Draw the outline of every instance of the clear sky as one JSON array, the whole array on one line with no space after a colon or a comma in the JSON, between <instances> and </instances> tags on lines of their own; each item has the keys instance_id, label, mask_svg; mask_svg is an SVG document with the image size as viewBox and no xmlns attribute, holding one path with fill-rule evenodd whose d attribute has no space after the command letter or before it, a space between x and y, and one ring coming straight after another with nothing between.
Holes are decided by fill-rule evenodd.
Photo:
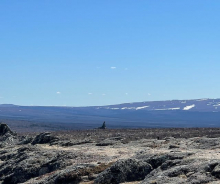
<instances>
[{"instance_id":1,"label":"clear sky","mask_svg":"<svg viewBox=\"0 0 220 184\"><path fill-rule=\"evenodd\" d=\"M37 0L33 1L27 0L1 0L0 5L0 104L9 103L23 105L55 105L80 106L114 104L126 102L161 100L204 98L220 98L220 0L184 0L180 1L174 0L92 0Z\"/></svg>"}]
</instances>

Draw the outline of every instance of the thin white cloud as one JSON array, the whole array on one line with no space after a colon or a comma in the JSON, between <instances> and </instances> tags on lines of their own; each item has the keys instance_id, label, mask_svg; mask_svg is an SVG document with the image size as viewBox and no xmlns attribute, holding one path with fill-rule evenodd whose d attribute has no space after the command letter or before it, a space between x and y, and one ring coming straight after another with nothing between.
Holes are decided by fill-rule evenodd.
<instances>
[{"instance_id":1,"label":"thin white cloud","mask_svg":"<svg viewBox=\"0 0 220 184\"><path fill-rule=\"evenodd\" d=\"M92 95L92 93L88 93L88 95Z\"/></svg>"},{"instance_id":2,"label":"thin white cloud","mask_svg":"<svg viewBox=\"0 0 220 184\"><path fill-rule=\"evenodd\" d=\"M111 69L116 69L116 67L111 67Z\"/></svg>"},{"instance_id":3,"label":"thin white cloud","mask_svg":"<svg viewBox=\"0 0 220 184\"><path fill-rule=\"evenodd\" d=\"M60 94L62 93L58 91L58 92L55 93Z\"/></svg>"}]
</instances>

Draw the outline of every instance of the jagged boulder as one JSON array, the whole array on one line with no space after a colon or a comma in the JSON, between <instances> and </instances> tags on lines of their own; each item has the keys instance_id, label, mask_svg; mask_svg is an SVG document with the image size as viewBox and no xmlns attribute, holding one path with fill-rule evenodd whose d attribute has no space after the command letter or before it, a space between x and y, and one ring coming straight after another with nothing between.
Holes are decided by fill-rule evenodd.
<instances>
[{"instance_id":1,"label":"jagged boulder","mask_svg":"<svg viewBox=\"0 0 220 184\"><path fill-rule=\"evenodd\" d=\"M33 139L33 137L27 136L23 136L21 141L20 144L27 144L32 143Z\"/></svg>"},{"instance_id":2,"label":"jagged boulder","mask_svg":"<svg viewBox=\"0 0 220 184\"><path fill-rule=\"evenodd\" d=\"M37 146L30 145L26 145L17 147L16 146L6 150L0 149L0 159L3 163L0 168L0 183L5 184L12 184L23 183L33 178L37 177L66 168L67 166L71 165L70 159L74 159L75 155L68 153L63 152L59 153L54 151L42 149ZM48 182L43 182L46 183Z\"/></svg>"},{"instance_id":3,"label":"jagged boulder","mask_svg":"<svg viewBox=\"0 0 220 184\"><path fill-rule=\"evenodd\" d=\"M32 142L33 145L37 144L41 144L52 143L59 140L58 138L50 134L52 133L49 132L43 132L45 133L40 133L40 134L36 136Z\"/></svg>"},{"instance_id":4,"label":"jagged boulder","mask_svg":"<svg viewBox=\"0 0 220 184\"><path fill-rule=\"evenodd\" d=\"M38 178L37 182L35 183L40 184L46 184L44 183L51 184L74 184L85 183L82 181L87 180L89 179L86 176L90 170L97 168L92 164L80 164L78 165L70 166L70 167L63 169L58 172L53 172L46 176L47 177ZM87 183L89 181L85 182Z\"/></svg>"},{"instance_id":5,"label":"jagged boulder","mask_svg":"<svg viewBox=\"0 0 220 184\"><path fill-rule=\"evenodd\" d=\"M218 163L217 167L216 165L211 174L216 177L219 178L220 178L220 165Z\"/></svg>"},{"instance_id":6,"label":"jagged boulder","mask_svg":"<svg viewBox=\"0 0 220 184\"><path fill-rule=\"evenodd\" d=\"M13 135L16 134L12 131L11 130L7 124L1 123L0 124L0 136L2 136L6 134L10 134Z\"/></svg>"},{"instance_id":7,"label":"jagged boulder","mask_svg":"<svg viewBox=\"0 0 220 184\"><path fill-rule=\"evenodd\" d=\"M139 181L144 179L146 175L150 173L151 172L153 168L152 167L149 163L143 161L139 161L135 159L128 159L126 160L120 160L118 161L113 165L109 168L104 171L100 174L99 174L97 178L95 179L94 184L116 184L121 183L127 181Z\"/></svg>"},{"instance_id":8,"label":"jagged boulder","mask_svg":"<svg viewBox=\"0 0 220 184\"><path fill-rule=\"evenodd\" d=\"M188 159L180 158L183 156L177 157L171 157L167 155L167 156L163 157L165 162L162 163L161 161L157 162L159 164L152 172L147 175L146 176L144 180L139 184L150 184L148 183L157 184L165 184L163 183L170 184L176 183L180 184L184 183L189 184L193 184L208 183L214 181L216 181L219 175L219 167L218 167L220 160L211 161L211 160L202 159L198 159L194 158ZM159 157L155 157L154 160L160 159L159 158Z\"/></svg>"},{"instance_id":9,"label":"jagged boulder","mask_svg":"<svg viewBox=\"0 0 220 184\"><path fill-rule=\"evenodd\" d=\"M18 143L18 138L16 133L11 130L7 124L1 123L0 124L0 148L2 148L8 145L13 145L17 143Z\"/></svg>"}]
</instances>

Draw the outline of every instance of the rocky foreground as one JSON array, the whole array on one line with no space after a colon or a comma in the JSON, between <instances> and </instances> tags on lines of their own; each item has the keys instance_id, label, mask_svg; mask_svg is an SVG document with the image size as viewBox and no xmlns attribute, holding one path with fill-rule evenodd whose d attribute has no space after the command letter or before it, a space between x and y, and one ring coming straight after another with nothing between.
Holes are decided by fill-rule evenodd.
<instances>
[{"instance_id":1,"label":"rocky foreground","mask_svg":"<svg viewBox=\"0 0 220 184\"><path fill-rule=\"evenodd\" d=\"M200 184L204 183L215 184L220 183L220 131L216 129L144 129L128 130L97 130L58 132L51 133L46 132L36 135L23 135L14 133L6 124L0 124L0 183L5 184L15 183L36 184L71 184L117 184L121 183L138 184L183 184Z\"/></svg>"}]
</instances>

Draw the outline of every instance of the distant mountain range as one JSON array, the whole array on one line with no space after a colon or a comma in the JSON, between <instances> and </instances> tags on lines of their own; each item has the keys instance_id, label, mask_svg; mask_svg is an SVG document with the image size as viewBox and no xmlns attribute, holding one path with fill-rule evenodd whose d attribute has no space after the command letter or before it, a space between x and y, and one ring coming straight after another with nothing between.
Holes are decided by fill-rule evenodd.
<instances>
[{"instance_id":1,"label":"distant mountain range","mask_svg":"<svg viewBox=\"0 0 220 184\"><path fill-rule=\"evenodd\" d=\"M156 111L167 110L165 111L172 110L186 110L190 111L207 112L220 112L220 99L197 99L193 100L179 100L159 101L154 101L142 102L128 103L116 105L104 106L97 107L97 109L103 109L122 110L142 110L153 111L158 110Z\"/></svg>"},{"instance_id":2,"label":"distant mountain range","mask_svg":"<svg viewBox=\"0 0 220 184\"><path fill-rule=\"evenodd\" d=\"M21 132L24 127L28 128L46 130L75 129L88 129L97 127L101 125L104 120L108 128L141 128L172 127L220 127L220 99L196 99L194 100L180 100L158 101L138 102L113 105L101 106L79 107L69 107L47 106L22 106L10 104L4 104L0 105L0 121L10 122L9 123Z\"/></svg>"}]
</instances>

